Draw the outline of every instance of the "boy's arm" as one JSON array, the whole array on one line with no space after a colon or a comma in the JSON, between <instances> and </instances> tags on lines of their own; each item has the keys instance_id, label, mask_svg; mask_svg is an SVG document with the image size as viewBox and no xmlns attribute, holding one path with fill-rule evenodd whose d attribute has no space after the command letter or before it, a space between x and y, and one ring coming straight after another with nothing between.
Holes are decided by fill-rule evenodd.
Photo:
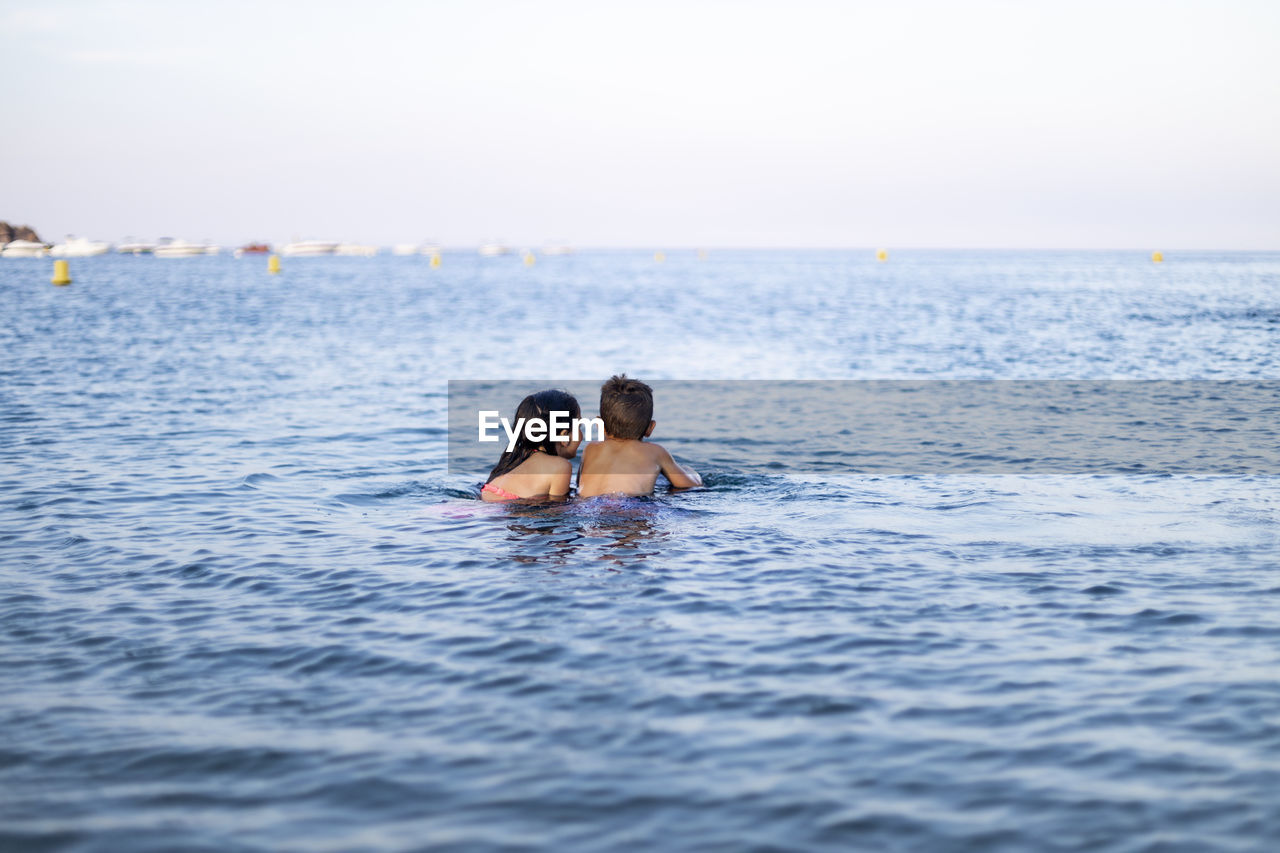
<instances>
[{"instance_id":1,"label":"boy's arm","mask_svg":"<svg viewBox=\"0 0 1280 853\"><path fill-rule=\"evenodd\" d=\"M673 488L689 488L702 485L702 480L699 474L690 468L685 467L676 462L669 452L659 445L651 445L658 453L657 459L661 473L667 478Z\"/></svg>"}]
</instances>

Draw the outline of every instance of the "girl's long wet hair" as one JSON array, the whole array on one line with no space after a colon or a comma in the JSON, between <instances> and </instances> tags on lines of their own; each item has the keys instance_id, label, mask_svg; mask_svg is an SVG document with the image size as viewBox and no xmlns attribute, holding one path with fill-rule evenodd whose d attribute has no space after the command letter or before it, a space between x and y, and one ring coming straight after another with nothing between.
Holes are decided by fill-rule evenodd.
<instances>
[{"instance_id":1,"label":"girl's long wet hair","mask_svg":"<svg viewBox=\"0 0 1280 853\"><path fill-rule=\"evenodd\" d=\"M515 469L537 451L542 451L552 455L557 455L556 443L550 438L550 412L568 412L571 420L581 417L580 407L575 397L567 392L552 389L538 392L524 398L517 408L514 423L519 423L523 419L526 426L531 421L542 421L546 426L547 439L537 443L528 440L525 429L521 427L514 447L509 451L504 451L498 462L491 471L486 482L491 482L496 478Z\"/></svg>"}]
</instances>

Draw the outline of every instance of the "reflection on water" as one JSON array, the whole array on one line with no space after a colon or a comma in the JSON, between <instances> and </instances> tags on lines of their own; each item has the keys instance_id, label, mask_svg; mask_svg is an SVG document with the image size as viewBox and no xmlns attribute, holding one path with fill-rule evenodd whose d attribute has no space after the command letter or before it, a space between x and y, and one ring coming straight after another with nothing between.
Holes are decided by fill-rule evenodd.
<instances>
[{"instance_id":1,"label":"reflection on water","mask_svg":"<svg viewBox=\"0 0 1280 853\"><path fill-rule=\"evenodd\" d=\"M654 499L604 496L557 504L509 504L506 525L509 534L504 540L511 545L508 556L513 562L559 566L584 558L611 561L621 567L637 564L661 553L660 545L672 535L662 524L663 513L671 511Z\"/></svg>"},{"instance_id":2,"label":"reflection on water","mask_svg":"<svg viewBox=\"0 0 1280 853\"><path fill-rule=\"evenodd\" d=\"M503 540L510 546L507 551L507 557L515 563L564 566L578 549L580 536L572 524L565 523L562 517L563 504L556 506L523 506L511 504L506 507L509 517L505 523L509 533Z\"/></svg>"}]
</instances>

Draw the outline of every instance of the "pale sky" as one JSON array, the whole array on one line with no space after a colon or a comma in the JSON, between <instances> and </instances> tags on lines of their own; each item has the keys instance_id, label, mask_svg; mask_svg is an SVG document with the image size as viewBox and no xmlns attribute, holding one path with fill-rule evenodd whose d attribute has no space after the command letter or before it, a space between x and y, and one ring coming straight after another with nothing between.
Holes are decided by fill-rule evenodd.
<instances>
[{"instance_id":1,"label":"pale sky","mask_svg":"<svg viewBox=\"0 0 1280 853\"><path fill-rule=\"evenodd\" d=\"M813 2L554 2L77 2L0 0L0 64L7 95L0 136L0 219L33 225L47 241L72 233L95 239L182 237L234 245L248 240L337 239L388 245L429 239L461 247L496 238L520 247L560 241L579 246L1280 248L1280 3L1273 0L1198 2Z\"/></svg>"}]
</instances>

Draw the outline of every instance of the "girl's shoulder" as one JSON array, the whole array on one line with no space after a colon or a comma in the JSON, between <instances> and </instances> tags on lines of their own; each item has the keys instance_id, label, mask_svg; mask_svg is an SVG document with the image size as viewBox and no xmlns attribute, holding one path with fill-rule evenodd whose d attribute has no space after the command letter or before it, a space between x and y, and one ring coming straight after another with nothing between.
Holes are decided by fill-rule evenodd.
<instances>
[{"instance_id":1,"label":"girl's shoulder","mask_svg":"<svg viewBox=\"0 0 1280 853\"><path fill-rule=\"evenodd\" d=\"M541 452L533 454L510 473L529 474L557 474L572 469L572 464L569 460Z\"/></svg>"},{"instance_id":2,"label":"girl's shoulder","mask_svg":"<svg viewBox=\"0 0 1280 853\"><path fill-rule=\"evenodd\" d=\"M559 456L555 456L544 453L539 453L535 455L531 461L535 460L539 471L552 474L556 474L572 470L572 465L571 461Z\"/></svg>"}]
</instances>

